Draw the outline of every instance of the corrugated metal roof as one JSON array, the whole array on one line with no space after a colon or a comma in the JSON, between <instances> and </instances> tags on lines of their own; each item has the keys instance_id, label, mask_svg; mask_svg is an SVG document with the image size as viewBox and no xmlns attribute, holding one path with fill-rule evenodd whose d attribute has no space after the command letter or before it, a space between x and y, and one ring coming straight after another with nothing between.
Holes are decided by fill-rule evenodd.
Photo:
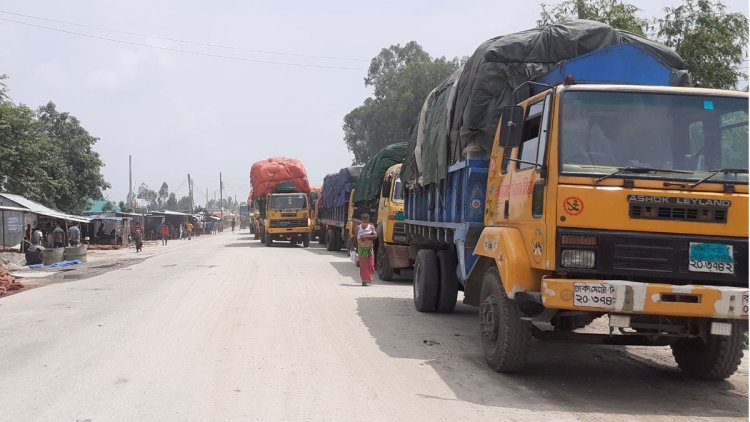
<instances>
[{"instance_id":1,"label":"corrugated metal roof","mask_svg":"<svg viewBox=\"0 0 750 422\"><path fill-rule=\"evenodd\" d=\"M87 223L91 221L88 218L80 216L69 215L47 207L41 204L19 195L4 193L0 193L0 196L14 202L33 213L49 217L72 221Z\"/></svg>"}]
</instances>

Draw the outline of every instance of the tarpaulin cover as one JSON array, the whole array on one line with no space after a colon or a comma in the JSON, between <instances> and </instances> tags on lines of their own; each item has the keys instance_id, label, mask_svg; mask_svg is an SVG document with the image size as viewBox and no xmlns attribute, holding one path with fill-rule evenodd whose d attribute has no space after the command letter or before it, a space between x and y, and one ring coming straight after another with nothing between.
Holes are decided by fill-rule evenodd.
<instances>
[{"instance_id":1,"label":"tarpaulin cover","mask_svg":"<svg viewBox=\"0 0 750 422\"><path fill-rule=\"evenodd\" d=\"M410 183L428 184L444 179L449 165L466 159L470 155L484 157L489 155L502 107L527 99L531 91L518 92L514 100L512 91L523 83L544 75L561 62L620 43L632 43L658 58L672 73L671 85L688 86L690 81L682 59L672 50L665 46L598 22L583 20L575 20L493 38L479 46L464 66L433 90L425 101L416 130L416 137L412 137L409 155L401 175L403 182ZM450 127L446 134L446 124Z\"/></svg>"},{"instance_id":2,"label":"tarpaulin cover","mask_svg":"<svg viewBox=\"0 0 750 422\"><path fill-rule=\"evenodd\" d=\"M382 149L365 164L361 172L360 177L355 186L355 202L372 199L377 197L380 189L381 183L387 170L393 165L402 163L407 151L407 142L401 142L389 145Z\"/></svg>"},{"instance_id":3,"label":"tarpaulin cover","mask_svg":"<svg viewBox=\"0 0 750 422\"><path fill-rule=\"evenodd\" d=\"M325 176L322 193L322 206L325 208L334 208L344 205L348 202L350 194L360 176L362 170L362 166L350 166L352 167L343 168L337 173L333 173Z\"/></svg>"},{"instance_id":4,"label":"tarpaulin cover","mask_svg":"<svg viewBox=\"0 0 750 422\"><path fill-rule=\"evenodd\" d=\"M261 197L274 192L274 190L279 183L286 182L293 183L298 192L309 193L310 187L305 168L300 160L283 157L274 157L254 163L251 168L251 172L250 176L251 180L253 198Z\"/></svg>"}]
</instances>

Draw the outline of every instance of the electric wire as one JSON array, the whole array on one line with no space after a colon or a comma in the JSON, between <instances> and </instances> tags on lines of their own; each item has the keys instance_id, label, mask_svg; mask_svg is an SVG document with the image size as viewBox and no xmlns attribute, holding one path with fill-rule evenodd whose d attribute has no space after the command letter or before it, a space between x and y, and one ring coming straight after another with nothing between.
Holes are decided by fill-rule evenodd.
<instances>
[{"instance_id":1,"label":"electric wire","mask_svg":"<svg viewBox=\"0 0 750 422\"><path fill-rule=\"evenodd\" d=\"M186 54L192 55L255 63L299 67L344 70L366 70L363 68L340 66L319 65L307 63L279 62L277 61L263 60L209 53L155 45L107 37L50 27L0 17L0 21L9 22L41 29L96 39L123 44Z\"/></svg>"},{"instance_id":2,"label":"electric wire","mask_svg":"<svg viewBox=\"0 0 750 422\"><path fill-rule=\"evenodd\" d=\"M359 58L354 58L331 56L323 56L284 52L269 50L253 49L201 42L161 36L151 35L90 25L30 15L14 12L0 10L0 13L20 17L80 27L85 28L105 31L127 35L156 39L173 42L196 45L199 46L216 48L239 51L297 57L324 59L332 60L361 61L367 62L370 60Z\"/></svg>"}]
</instances>

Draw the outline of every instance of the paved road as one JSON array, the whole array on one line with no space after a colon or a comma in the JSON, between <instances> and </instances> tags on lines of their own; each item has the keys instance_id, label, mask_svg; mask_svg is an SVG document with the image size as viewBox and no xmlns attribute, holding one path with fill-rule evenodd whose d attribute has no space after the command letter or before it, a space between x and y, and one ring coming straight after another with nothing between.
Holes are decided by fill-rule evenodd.
<instances>
[{"instance_id":1,"label":"paved road","mask_svg":"<svg viewBox=\"0 0 750 422\"><path fill-rule=\"evenodd\" d=\"M747 358L738 374L727 382L709 383L683 379L666 349L616 348L535 343L527 373L510 377L487 370L478 346L477 310L460 304L453 315L419 314L413 308L409 282L378 283L367 287L357 286L355 269L344 254L332 254L320 248L263 247L245 233L223 235L178 242L141 263L87 279L53 284L0 299L0 420L18 421L247 420L403 421L512 420L665 420L703 418L748 418Z\"/></svg>"}]
</instances>

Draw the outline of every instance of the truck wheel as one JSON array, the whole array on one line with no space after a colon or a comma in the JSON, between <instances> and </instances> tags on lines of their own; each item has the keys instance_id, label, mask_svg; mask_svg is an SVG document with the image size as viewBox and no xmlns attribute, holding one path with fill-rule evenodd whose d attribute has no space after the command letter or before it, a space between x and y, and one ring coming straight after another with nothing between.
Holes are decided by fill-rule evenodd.
<instances>
[{"instance_id":1,"label":"truck wheel","mask_svg":"<svg viewBox=\"0 0 750 422\"><path fill-rule=\"evenodd\" d=\"M322 244L326 244L326 229L325 231L323 227L321 227L318 232L318 243L322 245Z\"/></svg>"},{"instance_id":2,"label":"truck wheel","mask_svg":"<svg viewBox=\"0 0 750 422\"><path fill-rule=\"evenodd\" d=\"M326 233L327 243L327 248L325 248L329 251L333 251L338 250L336 247L338 242L337 241L335 235L336 234L334 229L333 228L329 228Z\"/></svg>"},{"instance_id":3,"label":"truck wheel","mask_svg":"<svg viewBox=\"0 0 750 422\"><path fill-rule=\"evenodd\" d=\"M531 331L530 323L521 319L521 313L515 301L508 298L503 287L496 267L492 266L485 274L482 282L480 298L480 311L479 309L481 343L484 355L488 364L494 371L507 373L521 371L525 364L526 350Z\"/></svg>"},{"instance_id":4,"label":"truck wheel","mask_svg":"<svg viewBox=\"0 0 750 422\"><path fill-rule=\"evenodd\" d=\"M743 356L743 339L744 333L742 321L731 321L732 331L730 336L709 335L708 341L698 338L681 338L671 345L673 355L679 368L691 377L706 380L722 380L728 378L737 370Z\"/></svg>"},{"instance_id":5,"label":"truck wheel","mask_svg":"<svg viewBox=\"0 0 750 422\"><path fill-rule=\"evenodd\" d=\"M376 256L376 268L378 276L382 281L391 281L393 278L394 272L389 263L387 257L386 252L386 248L383 242L381 240L377 249Z\"/></svg>"},{"instance_id":6,"label":"truck wheel","mask_svg":"<svg viewBox=\"0 0 750 422\"><path fill-rule=\"evenodd\" d=\"M305 233L307 234L303 234L303 240L302 238L303 247L307 248L310 244L310 237L311 237L310 233Z\"/></svg>"},{"instance_id":7,"label":"truck wheel","mask_svg":"<svg viewBox=\"0 0 750 422\"><path fill-rule=\"evenodd\" d=\"M273 243L273 241L270 233L265 233L265 244L267 247L271 247Z\"/></svg>"},{"instance_id":8,"label":"truck wheel","mask_svg":"<svg viewBox=\"0 0 750 422\"><path fill-rule=\"evenodd\" d=\"M437 252L437 257L439 272L439 289L437 301L437 311L443 313L451 313L455 308L457 300L458 288L458 278L456 274L457 265L457 260L455 254L447 250L442 250Z\"/></svg>"},{"instance_id":9,"label":"truck wheel","mask_svg":"<svg viewBox=\"0 0 750 422\"><path fill-rule=\"evenodd\" d=\"M413 290L415 308L420 312L434 312L436 307L438 292L438 263L434 251L430 249L420 249L415 260Z\"/></svg>"}]
</instances>

